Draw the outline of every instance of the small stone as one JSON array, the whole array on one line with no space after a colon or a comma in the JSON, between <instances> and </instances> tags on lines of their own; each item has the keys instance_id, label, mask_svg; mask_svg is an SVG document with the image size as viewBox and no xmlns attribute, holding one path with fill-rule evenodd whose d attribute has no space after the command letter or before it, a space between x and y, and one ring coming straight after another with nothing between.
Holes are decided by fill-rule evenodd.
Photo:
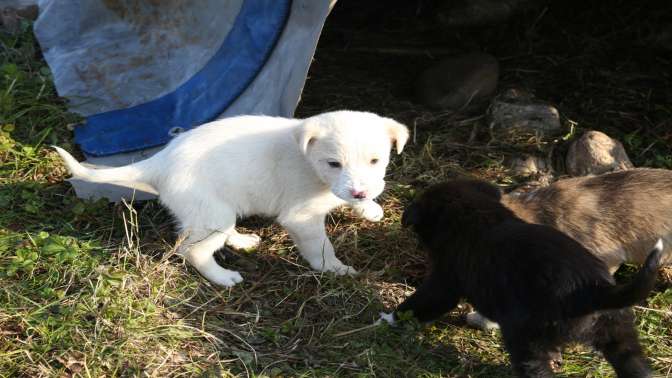
<instances>
[{"instance_id":1,"label":"small stone","mask_svg":"<svg viewBox=\"0 0 672 378\"><path fill-rule=\"evenodd\" d=\"M0 28L11 34L18 34L21 30L21 20L35 20L38 15L38 5L26 3L28 2L17 1L11 2L9 4L0 6Z\"/></svg>"},{"instance_id":2,"label":"small stone","mask_svg":"<svg viewBox=\"0 0 672 378\"><path fill-rule=\"evenodd\" d=\"M656 31L658 32L653 33L652 32L653 36L649 38L647 42L655 47L666 50L672 51L672 25L667 25L661 30Z\"/></svg>"},{"instance_id":3,"label":"small stone","mask_svg":"<svg viewBox=\"0 0 672 378\"><path fill-rule=\"evenodd\" d=\"M494 99L489 110L489 119L491 127L496 128L503 129L509 132L539 132L545 135L551 135L558 134L561 130L561 125L558 111L555 107L548 103L540 100L530 93L515 89L509 89Z\"/></svg>"},{"instance_id":4,"label":"small stone","mask_svg":"<svg viewBox=\"0 0 672 378\"><path fill-rule=\"evenodd\" d=\"M0 10L0 27L10 34L16 34L20 32L20 19L17 14L15 8L5 8Z\"/></svg>"},{"instance_id":5,"label":"small stone","mask_svg":"<svg viewBox=\"0 0 672 378\"><path fill-rule=\"evenodd\" d=\"M521 8L526 0L467 0L463 1L444 2L437 10L437 17L440 23L448 27L482 26L506 21L508 19Z\"/></svg>"},{"instance_id":6,"label":"small stone","mask_svg":"<svg viewBox=\"0 0 672 378\"><path fill-rule=\"evenodd\" d=\"M529 155L524 155L511 158L506 163L512 173L516 176L526 177L533 176L550 171L551 165L545 158L539 156Z\"/></svg>"},{"instance_id":7,"label":"small stone","mask_svg":"<svg viewBox=\"0 0 672 378\"><path fill-rule=\"evenodd\" d=\"M484 53L470 53L456 57L445 59L423 72L416 82L415 90L418 100L422 103L436 109L459 109L469 104L486 99L493 95L497 87L499 75L499 65L495 57Z\"/></svg>"},{"instance_id":8,"label":"small stone","mask_svg":"<svg viewBox=\"0 0 672 378\"><path fill-rule=\"evenodd\" d=\"M599 131L588 131L570 145L566 159L566 165L567 171L571 176L596 175L613 171L624 170L634 168L622 144L618 141Z\"/></svg>"},{"instance_id":9,"label":"small stone","mask_svg":"<svg viewBox=\"0 0 672 378\"><path fill-rule=\"evenodd\" d=\"M39 9L37 5L33 4L23 7L19 7L16 12L18 16L24 19L33 21L37 19L39 13Z\"/></svg>"}]
</instances>

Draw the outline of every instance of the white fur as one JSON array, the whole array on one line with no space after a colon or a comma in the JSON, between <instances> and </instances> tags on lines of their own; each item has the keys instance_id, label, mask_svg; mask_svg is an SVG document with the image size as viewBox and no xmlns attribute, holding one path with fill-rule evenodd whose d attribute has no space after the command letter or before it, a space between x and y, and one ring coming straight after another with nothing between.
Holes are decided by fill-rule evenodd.
<instances>
[{"instance_id":1,"label":"white fur","mask_svg":"<svg viewBox=\"0 0 672 378\"><path fill-rule=\"evenodd\" d=\"M658 251L658 252L662 252L663 250L663 242L662 238L659 238L656 243L654 247L654 249Z\"/></svg>"},{"instance_id":2,"label":"white fur","mask_svg":"<svg viewBox=\"0 0 672 378\"><path fill-rule=\"evenodd\" d=\"M395 321L393 313L389 313L381 312L380 315L379 313L380 317L374 324L378 325L383 323L381 322L385 322L390 325L395 325L396 321Z\"/></svg>"},{"instance_id":3,"label":"white fur","mask_svg":"<svg viewBox=\"0 0 672 378\"><path fill-rule=\"evenodd\" d=\"M500 329L499 324L488 319L476 311L472 311L466 315L466 323L475 328L487 331L490 331Z\"/></svg>"},{"instance_id":4,"label":"white fur","mask_svg":"<svg viewBox=\"0 0 672 378\"><path fill-rule=\"evenodd\" d=\"M66 151L55 147L75 178L96 182L129 182L147 184L157 190L161 201L178 219L181 234L187 237L177 251L202 274L214 283L229 287L243 280L239 273L221 268L214 260L213 253L225 244L238 248L255 248L259 243L259 236L239 233L234 228L237 217L257 214L275 217L288 232L311 267L320 271L330 271L338 274L355 273L353 268L342 263L335 255L333 247L326 234L324 224L326 213L339 206L349 204L363 217L372 221L381 220L383 209L373 201L383 190L385 172L392 143L400 154L408 138L407 128L393 120L365 112L339 111L317 115L303 120L261 116L243 116L215 121L179 135L162 150L150 158L124 167L94 170L82 166ZM366 193L365 198L353 198L352 191ZM330 163L339 163L341 167L331 167Z\"/></svg>"}]
</instances>

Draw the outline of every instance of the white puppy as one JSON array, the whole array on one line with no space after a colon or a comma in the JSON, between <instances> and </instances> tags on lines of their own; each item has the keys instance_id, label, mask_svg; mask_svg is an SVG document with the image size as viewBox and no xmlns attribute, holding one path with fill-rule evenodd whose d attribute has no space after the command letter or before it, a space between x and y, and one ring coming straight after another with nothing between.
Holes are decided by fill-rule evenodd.
<instances>
[{"instance_id":1,"label":"white puppy","mask_svg":"<svg viewBox=\"0 0 672 378\"><path fill-rule=\"evenodd\" d=\"M260 116L242 116L211 122L176 137L163 149L148 159L118 168L90 169L81 165L66 151L56 148L74 178L103 183L123 182L150 185L159 193L160 200L177 218L180 230L185 239L178 249L179 253L207 279L219 285L231 286L243 280L237 271L224 269L216 263L213 254L225 244L238 249L255 248L261 239L255 234L239 234L234 227L237 217L252 215L273 216L288 231L302 255L313 269L341 274L356 273L353 268L342 263L335 255L333 247L325 232L325 215L334 208L348 203L364 219L379 221L383 215L383 209L373 201L383 190L385 172L392 143L400 154L408 138L408 129L394 120L366 112L338 111L303 119L294 119Z\"/></svg>"}]
</instances>

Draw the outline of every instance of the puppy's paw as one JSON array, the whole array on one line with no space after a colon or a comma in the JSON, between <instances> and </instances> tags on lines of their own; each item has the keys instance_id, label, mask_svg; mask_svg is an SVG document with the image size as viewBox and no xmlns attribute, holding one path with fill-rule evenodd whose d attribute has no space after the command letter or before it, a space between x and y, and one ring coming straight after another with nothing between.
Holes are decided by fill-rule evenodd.
<instances>
[{"instance_id":1,"label":"puppy's paw","mask_svg":"<svg viewBox=\"0 0 672 378\"><path fill-rule=\"evenodd\" d=\"M555 351L549 352L549 360L550 358L549 364L551 369L554 373L558 373L562 372L563 368L563 363L562 350L557 350L559 351Z\"/></svg>"},{"instance_id":2,"label":"puppy's paw","mask_svg":"<svg viewBox=\"0 0 672 378\"><path fill-rule=\"evenodd\" d=\"M473 311L466 315L466 320L467 324L475 328L486 331L490 331L499 329L499 323L493 322L477 312Z\"/></svg>"},{"instance_id":3,"label":"puppy's paw","mask_svg":"<svg viewBox=\"0 0 672 378\"><path fill-rule=\"evenodd\" d=\"M394 317L394 313L389 313L381 312L380 314L380 318L373 324L378 325L379 325L385 322L390 325L395 325L396 322Z\"/></svg>"},{"instance_id":4,"label":"puppy's paw","mask_svg":"<svg viewBox=\"0 0 672 378\"><path fill-rule=\"evenodd\" d=\"M213 283L222 286L227 287L231 287L238 283L242 282L243 280L242 276L236 271L229 270L225 269L221 269L215 276L210 277L206 277Z\"/></svg>"},{"instance_id":5,"label":"puppy's paw","mask_svg":"<svg viewBox=\"0 0 672 378\"><path fill-rule=\"evenodd\" d=\"M260 243L261 238L255 234L234 234L227 237L226 244L235 249L244 250L251 250L257 248Z\"/></svg>"},{"instance_id":6,"label":"puppy's paw","mask_svg":"<svg viewBox=\"0 0 672 378\"><path fill-rule=\"evenodd\" d=\"M378 222L383 218L384 214L382 207L378 204L372 201L368 201L360 205L354 207L355 212L360 216L369 221L374 222Z\"/></svg>"},{"instance_id":7,"label":"puppy's paw","mask_svg":"<svg viewBox=\"0 0 672 378\"><path fill-rule=\"evenodd\" d=\"M353 276L359 273L351 266L346 265L341 263L340 265L336 266L332 266L324 270L327 271L332 272L337 275L349 275Z\"/></svg>"},{"instance_id":8,"label":"puppy's paw","mask_svg":"<svg viewBox=\"0 0 672 378\"><path fill-rule=\"evenodd\" d=\"M331 272L337 275L355 275L358 273L353 267L343 264L339 259L333 259L325 262L318 265L320 266L314 269L324 272Z\"/></svg>"}]
</instances>

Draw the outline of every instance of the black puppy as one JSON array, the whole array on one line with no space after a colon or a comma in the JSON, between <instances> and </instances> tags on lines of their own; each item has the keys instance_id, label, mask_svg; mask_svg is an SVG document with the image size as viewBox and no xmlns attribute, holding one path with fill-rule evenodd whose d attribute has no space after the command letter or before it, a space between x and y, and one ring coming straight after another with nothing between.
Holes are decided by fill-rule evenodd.
<instances>
[{"instance_id":1,"label":"black puppy","mask_svg":"<svg viewBox=\"0 0 672 378\"><path fill-rule=\"evenodd\" d=\"M395 316L383 315L386 321L393 321L397 313L409 311L420 321L430 321L453 309L461 298L466 299L482 314L500 324L503 340L517 375L524 377L553 377L549 356L556 352L566 343L572 341L587 343L601 351L620 377L649 377L650 372L638 340L633 313L629 306L647 297L654 285L662 248L662 241L658 242L641 269L630 283L617 286L604 263L573 239L548 226L529 224L516 217L509 209L500 204L500 192L496 187L481 181L460 180L431 186L405 210L402 219L403 225L412 227L429 254L432 269L422 286L395 310Z\"/></svg>"}]
</instances>

